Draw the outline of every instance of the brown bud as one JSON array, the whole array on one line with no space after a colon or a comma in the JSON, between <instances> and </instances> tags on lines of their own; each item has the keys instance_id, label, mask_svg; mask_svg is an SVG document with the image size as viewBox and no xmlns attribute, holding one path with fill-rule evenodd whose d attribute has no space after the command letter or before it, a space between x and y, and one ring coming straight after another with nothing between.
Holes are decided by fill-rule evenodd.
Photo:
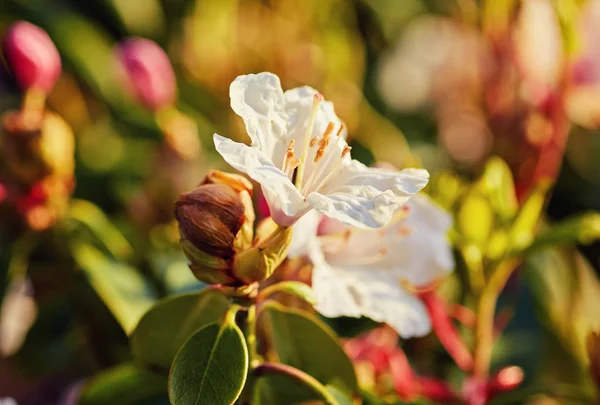
<instances>
[{"instance_id":1,"label":"brown bud","mask_svg":"<svg viewBox=\"0 0 600 405\"><path fill-rule=\"evenodd\" d=\"M181 195L175 206L175 215L179 225L181 237L181 246L190 262L190 268L197 278L207 283L241 288L251 283L234 276L233 265L235 256L252 244L254 215L251 197L252 186L250 182L241 176L214 171L211 171L194 191Z\"/></svg>"},{"instance_id":2,"label":"brown bud","mask_svg":"<svg viewBox=\"0 0 600 405\"><path fill-rule=\"evenodd\" d=\"M180 226L180 231L183 238L188 240L194 247L212 256L223 258L231 258L235 255L234 244L235 239L245 220L245 208L237 192L229 186L221 184L207 184L199 187L194 191L181 195L175 206L175 216Z\"/></svg>"},{"instance_id":3,"label":"brown bud","mask_svg":"<svg viewBox=\"0 0 600 405\"><path fill-rule=\"evenodd\" d=\"M12 175L23 183L31 185L51 175L55 175L65 179L71 179L74 171L74 157L75 143L72 131L68 124L58 115L47 111L43 113L41 120L31 120L29 115L18 112L11 111L4 116L2 122L3 135L0 139L1 143L0 151L7 168Z\"/></svg>"}]
</instances>

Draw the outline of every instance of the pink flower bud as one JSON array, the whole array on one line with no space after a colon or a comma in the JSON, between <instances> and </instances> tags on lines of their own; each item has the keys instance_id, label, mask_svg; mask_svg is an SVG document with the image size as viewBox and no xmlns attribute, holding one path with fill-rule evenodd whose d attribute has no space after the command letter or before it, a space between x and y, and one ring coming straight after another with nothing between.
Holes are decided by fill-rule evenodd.
<instances>
[{"instance_id":1,"label":"pink flower bud","mask_svg":"<svg viewBox=\"0 0 600 405\"><path fill-rule=\"evenodd\" d=\"M176 81L172 66L165 52L155 42L141 38L131 38L122 43L118 50L118 56L124 68L129 86L135 98L148 109L156 111L173 103L176 95Z\"/></svg>"},{"instance_id":2,"label":"pink flower bud","mask_svg":"<svg viewBox=\"0 0 600 405\"><path fill-rule=\"evenodd\" d=\"M23 21L19 21L10 28L4 42L4 53L8 63L20 87L24 90L35 89L47 94L51 91L61 72L61 62L59 53L54 44L46 32L33 24Z\"/></svg>"}]
</instances>

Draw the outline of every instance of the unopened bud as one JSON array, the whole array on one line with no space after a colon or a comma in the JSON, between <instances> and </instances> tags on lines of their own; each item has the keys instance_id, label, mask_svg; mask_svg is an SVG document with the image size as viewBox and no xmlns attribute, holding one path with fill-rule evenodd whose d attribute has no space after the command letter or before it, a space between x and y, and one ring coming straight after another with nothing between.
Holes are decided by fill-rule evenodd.
<instances>
[{"instance_id":1,"label":"unopened bud","mask_svg":"<svg viewBox=\"0 0 600 405\"><path fill-rule=\"evenodd\" d=\"M33 24L23 21L19 21L11 26L4 41L4 53L7 61L20 87L24 90L35 90L47 94L51 91L61 72L61 63L60 56L54 44L46 32Z\"/></svg>"},{"instance_id":2,"label":"unopened bud","mask_svg":"<svg viewBox=\"0 0 600 405\"><path fill-rule=\"evenodd\" d=\"M252 238L252 224L254 220L254 214L250 194L252 187L248 181L240 176L217 172L211 172L204 180L198 188L191 192L181 195L175 206L175 217L179 223L182 249L190 261L190 267L198 279L207 283L240 286L248 284L234 276L232 269L234 258L240 251L251 244ZM212 179L219 178L218 182Z\"/></svg>"},{"instance_id":3,"label":"unopened bud","mask_svg":"<svg viewBox=\"0 0 600 405\"><path fill-rule=\"evenodd\" d=\"M260 223L257 229L257 237L252 248L247 249L236 256L233 266L233 272L236 277L248 283L265 280L271 276L275 270L283 261L286 257L291 242L292 234L292 228L279 226L271 218L267 218Z\"/></svg>"},{"instance_id":4,"label":"unopened bud","mask_svg":"<svg viewBox=\"0 0 600 405\"><path fill-rule=\"evenodd\" d=\"M3 135L0 139L0 153L5 164L10 173L22 182L30 185L50 175L55 175L67 180L73 178L75 142L73 133L70 127L59 115L46 111L42 117L41 124L32 126L26 119L26 115L19 112L7 112L2 121Z\"/></svg>"},{"instance_id":5,"label":"unopened bud","mask_svg":"<svg viewBox=\"0 0 600 405\"><path fill-rule=\"evenodd\" d=\"M131 38L122 43L118 50L118 57L124 69L129 86L135 98L149 110L156 111L173 103L176 95L176 81L172 66L164 50L151 40L140 38Z\"/></svg>"}]
</instances>

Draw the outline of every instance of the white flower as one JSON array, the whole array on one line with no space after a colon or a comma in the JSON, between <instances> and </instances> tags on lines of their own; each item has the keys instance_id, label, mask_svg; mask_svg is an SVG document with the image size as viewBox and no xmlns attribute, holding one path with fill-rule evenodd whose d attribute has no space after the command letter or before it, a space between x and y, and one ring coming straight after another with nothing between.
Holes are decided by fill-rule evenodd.
<instances>
[{"instance_id":1,"label":"white flower","mask_svg":"<svg viewBox=\"0 0 600 405\"><path fill-rule=\"evenodd\" d=\"M429 175L427 171L419 169L408 169L398 172L369 168L357 161L350 158L350 149L346 141L346 129L335 113L332 102L323 101L323 96L310 87L302 87L283 92L278 77L270 72L237 77L230 87L231 106L236 113L243 118L251 143L251 147L214 134L215 148L232 167L247 174L261 185L274 220L281 225L290 226L312 209L350 225L362 228L374 228L383 226L390 220L395 210L426 185Z\"/></svg>"},{"instance_id":2,"label":"white flower","mask_svg":"<svg viewBox=\"0 0 600 405\"><path fill-rule=\"evenodd\" d=\"M14 399L10 397L3 397L5 398L0 398L0 405L18 405L15 399Z\"/></svg>"},{"instance_id":3,"label":"white flower","mask_svg":"<svg viewBox=\"0 0 600 405\"><path fill-rule=\"evenodd\" d=\"M399 211L388 225L378 230L363 230L332 224L330 220L321 220L319 227L319 237L314 233L315 223L320 218L313 216L305 216L294 226L294 238L292 254L307 254L313 262L312 287L318 302L316 309L326 317L346 316L351 317L366 316L376 321L388 323L403 337L423 336L430 331L431 325L424 305L414 294L415 287L427 285L447 275L454 267L452 252L447 240L447 232L451 225L451 217L425 196L419 195L414 197Z\"/></svg>"}]
</instances>

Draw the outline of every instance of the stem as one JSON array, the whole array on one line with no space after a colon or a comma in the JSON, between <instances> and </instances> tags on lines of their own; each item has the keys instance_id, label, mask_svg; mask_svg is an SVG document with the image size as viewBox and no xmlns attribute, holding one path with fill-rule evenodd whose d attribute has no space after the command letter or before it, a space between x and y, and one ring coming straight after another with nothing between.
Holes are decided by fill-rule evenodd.
<instances>
[{"instance_id":1,"label":"stem","mask_svg":"<svg viewBox=\"0 0 600 405\"><path fill-rule=\"evenodd\" d=\"M488 378L494 340L494 323L496 306L498 298L500 294L516 267L519 259L513 258L509 258L500 263L490 277L479 298L477 313L477 319L475 331L475 344L473 374L479 376Z\"/></svg>"},{"instance_id":2,"label":"stem","mask_svg":"<svg viewBox=\"0 0 600 405\"><path fill-rule=\"evenodd\" d=\"M248 347L249 359L249 365L251 370L255 368L260 364L260 360L258 357L257 348L256 327L257 323L256 314L256 305L250 305L247 310L247 315L245 331L246 341Z\"/></svg>"},{"instance_id":3,"label":"stem","mask_svg":"<svg viewBox=\"0 0 600 405\"><path fill-rule=\"evenodd\" d=\"M334 396L327 391L326 387L313 377L302 371L291 366L279 363L263 363L254 370L254 375L257 379L265 375L280 375L288 377L295 380L310 390L324 400L327 405L338 405L338 402Z\"/></svg>"},{"instance_id":4,"label":"stem","mask_svg":"<svg viewBox=\"0 0 600 405\"><path fill-rule=\"evenodd\" d=\"M254 390L254 385L256 378L254 375L254 371L260 364L260 359L257 352L257 346L256 329L257 323L256 308L256 304L251 304L247 309L243 327L246 343L248 350L248 359L249 357L247 379L243 390L238 401L235 403L242 405L251 405L252 397Z\"/></svg>"}]
</instances>

